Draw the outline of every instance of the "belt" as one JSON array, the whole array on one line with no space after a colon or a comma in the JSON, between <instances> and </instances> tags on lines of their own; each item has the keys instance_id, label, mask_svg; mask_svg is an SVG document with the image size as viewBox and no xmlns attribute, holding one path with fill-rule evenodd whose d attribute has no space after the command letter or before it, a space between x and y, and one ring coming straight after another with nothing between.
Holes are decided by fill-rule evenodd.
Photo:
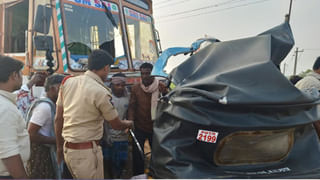
<instances>
[{"instance_id":1,"label":"belt","mask_svg":"<svg viewBox=\"0 0 320 180\"><path fill-rule=\"evenodd\" d=\"M65 146L70 149L89 149L93 148L93 146L92 141L91 142L78 143L66 142ZM97 144L95 145L99 145L99 141L97 140L93 141L94 142Z\"/></svg>"}]
</instances>

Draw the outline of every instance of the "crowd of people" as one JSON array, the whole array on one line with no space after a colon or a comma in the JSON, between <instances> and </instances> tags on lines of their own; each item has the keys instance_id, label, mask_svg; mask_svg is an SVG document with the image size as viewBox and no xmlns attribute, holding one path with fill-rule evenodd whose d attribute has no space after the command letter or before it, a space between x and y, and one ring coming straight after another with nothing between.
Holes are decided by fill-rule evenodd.
<instances>
[{"instance_id":1,"label":"crowd of people","mask_svg":"<svg viewBox=\"0 0 320 180\"><path fill-rule=\"evenodd\" d=\"M138 146L130 142L128 131L132 130L138 143L143 147L147 139L152 148L153 121L159 97L168 92L166 86L151 75L153 64L145 63L140 66L141 82L133 85L128 92L126 81L126 75L122 73L117 73L112 76L110 84L106 84L107 79L113 59L105 50L94 50L88 58L88 69L83 75L75 76L56 74L47 76L43 73L35 73L27 84L22 86L22 70L24 65L22 62L6 56L0 56L0 160L0 179L24 179L28 178L55 179L67 178L86 179L122 178L127 168L132 167L132 176L142 175L146 167L143 154ZM320 84L320 56L315 61L312 73L307 74L305 78L294 77L290 80L297 88L313 96L319 96ZM32 85L43 84L45 91L40 98L35 98L32 93ZM313 124L320 135L320 121ZM132 147L132 154L130 154L130 143ZM132 161L128 160L132 155ZM128 167L128 163L133 164Z\"/></svg>"},{"instance_id":2,"label":"crowd of people","mask_svg":"<svg viewBox=\"0 0 320 180\"><path fill-rule=\"evenodd\" d=\"M28 83L22 86L22 70L24 65L22 62L6 56L0 56L0 115L0 179L4 178L27 179L25 178L58 179L64 178L89 179L121 178L124 171L128 168L129 147L132 144L132 177L144 173L144 159L135 144L129 142L128 130L132 129L139 144L143 147L147 138L151 148L152 138L153 117L156 109L158 99L160 95L167 92L165 85L151 75L153 65L149 63L142 64L140 68L141 74L141 82L132 86L130 93L126 86L126 76L122 72L112 75L110 86L105 85L113 59L105 50L94 50L88 58L88 69L83 75L75 76L67 76L59 74L54 74L47 77L42 73L35 73ZM44 86L45 91L39 99L32 95L32 86L39 84L45 79Z\"/></svg>"}]
</instances>

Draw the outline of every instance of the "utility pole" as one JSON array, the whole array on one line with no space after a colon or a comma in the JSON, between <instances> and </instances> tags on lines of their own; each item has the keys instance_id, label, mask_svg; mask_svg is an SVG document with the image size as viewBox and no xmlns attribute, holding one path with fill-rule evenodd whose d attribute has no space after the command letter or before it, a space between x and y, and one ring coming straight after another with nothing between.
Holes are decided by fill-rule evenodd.
<instances>
[{"instance_id":1,"label":"utility pole","mask_svg":"<svg viewBox=\"0 0 320 180\"><path fill-rule=\"evenodd\" d=\"M285 75L286 69L286 65L288 64L284 63L283 66L283 75Z\"/></svg>"},{"instance_id":2,"label":"utility pole","mask_svg":"<svg viewBox=\"0 0 320 180\"><path fill-rule=\"evenodd\" d=\"M295 57L294 66L294 70L293 75L296 75L296 69L298 57L298 53L303 52L304 52L303 48L302 50L299 50L298 46L295 51Z\"/></svg>"},{"instance_id":3,"label":"utility pole","mask_svg":"<svg viewBox=\"0 0 320 180\"><path fill-rule=\"evenodd\" d=\"M294 0L290 0L289 12L286 17L288 22L290 22L291 15L292 5L292 1Z\"/></svg>"}]
</instances>

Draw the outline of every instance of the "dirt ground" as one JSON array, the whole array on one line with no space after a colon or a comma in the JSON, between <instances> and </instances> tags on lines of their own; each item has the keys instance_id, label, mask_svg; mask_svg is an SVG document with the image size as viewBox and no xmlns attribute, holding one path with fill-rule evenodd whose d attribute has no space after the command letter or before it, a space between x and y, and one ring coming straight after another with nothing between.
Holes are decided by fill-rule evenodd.
<instances>
[{"instance_id":1,"label":"dirt ground","mask_svg":"<svg viewBox=\"0 0 320 180\"><path fill-rule=\"evenodd\" d=\"M128 159L125 167L122 173L121 178L125 179L129 179L133 176L132 165L133 165L132 160L132 146L135 145L132 138L130 136L129 140L128 155ZM148 140L147 140L144 145L145 159L145 165L146 169L145 172L148 172L149 162L150 164L151 152L151 148L150 148ZM105 171L105 179L109 179L112 177L107 173L109 172Z\"/></svg>"}]
</instances>

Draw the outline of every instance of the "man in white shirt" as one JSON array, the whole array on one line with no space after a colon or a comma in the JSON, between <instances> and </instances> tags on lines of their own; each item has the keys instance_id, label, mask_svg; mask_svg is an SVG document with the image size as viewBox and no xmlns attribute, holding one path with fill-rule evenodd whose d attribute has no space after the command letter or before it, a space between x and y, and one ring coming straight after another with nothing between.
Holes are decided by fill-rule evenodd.
<instances>
[{"instance_id":1,"label":"man in white shirt","mask_svg":"<svg viewBox=\"0 0 320 180\"><path fill-rule=\"evenodd\" d=\"M313 67L313 71L309 73L302 79L295 84L296 87L302 91L309 94L317 99L320 95L320 55L315 61ZM317 131L319 137L320 139L320 121L315 121L317 122L313 123L315 128Z\"/></svg>"},{"instance_id":2,"label":"man in white shirt","mask_svg":"<svg viewBox=\"0 0 320 180\"><path fill-rule=\"evenodd\" d=\"M0 115L1 113L0 120L0 178L26 179L27 175L25 169L26 163L29 158L30 150L30 144L28 132L27 133L25 122L22 117L16 106L16 95L13 94L14 91L20 89L22 82L22 75L21 71L23 67L23 63L17 60L4 56L0 56Z\"/></svg>"},{"instance_id":3,"label":"man in white shirt","mask_svg":"<svg viewBox=\"0 0 320 180\"><path fill-rule=\"evenodd\" d=\"M26 119L28 123L28 131L30 135L31 145L31 154L29 162L28 160L27 170L30 178L35 179L52 179L61 178L61 173L59 169L58 165L56 161L55 150L56 150L55 146L56 142L54 130L55 105L58 95L60 85L65 76L58 74L54 74L47 78L44 85L45 89L46 95L33 103L30 108L27 114Z\"/></svg>"},{"instance_id":4,"label":"man in white shirt","mask_svg":"<svg viewBox=\"0 0 320 180\"><path fill-rule=\"evenodd\" d=\"M311 94L312 95L318 96L319 95L320 85L320 57L318 57L314 63L313 67L313 71L309 73L303 78L294 85L299 89L303 91ZM313 93L314 90L318 91L315 93Z\"/></svg>"}]
</instances>

